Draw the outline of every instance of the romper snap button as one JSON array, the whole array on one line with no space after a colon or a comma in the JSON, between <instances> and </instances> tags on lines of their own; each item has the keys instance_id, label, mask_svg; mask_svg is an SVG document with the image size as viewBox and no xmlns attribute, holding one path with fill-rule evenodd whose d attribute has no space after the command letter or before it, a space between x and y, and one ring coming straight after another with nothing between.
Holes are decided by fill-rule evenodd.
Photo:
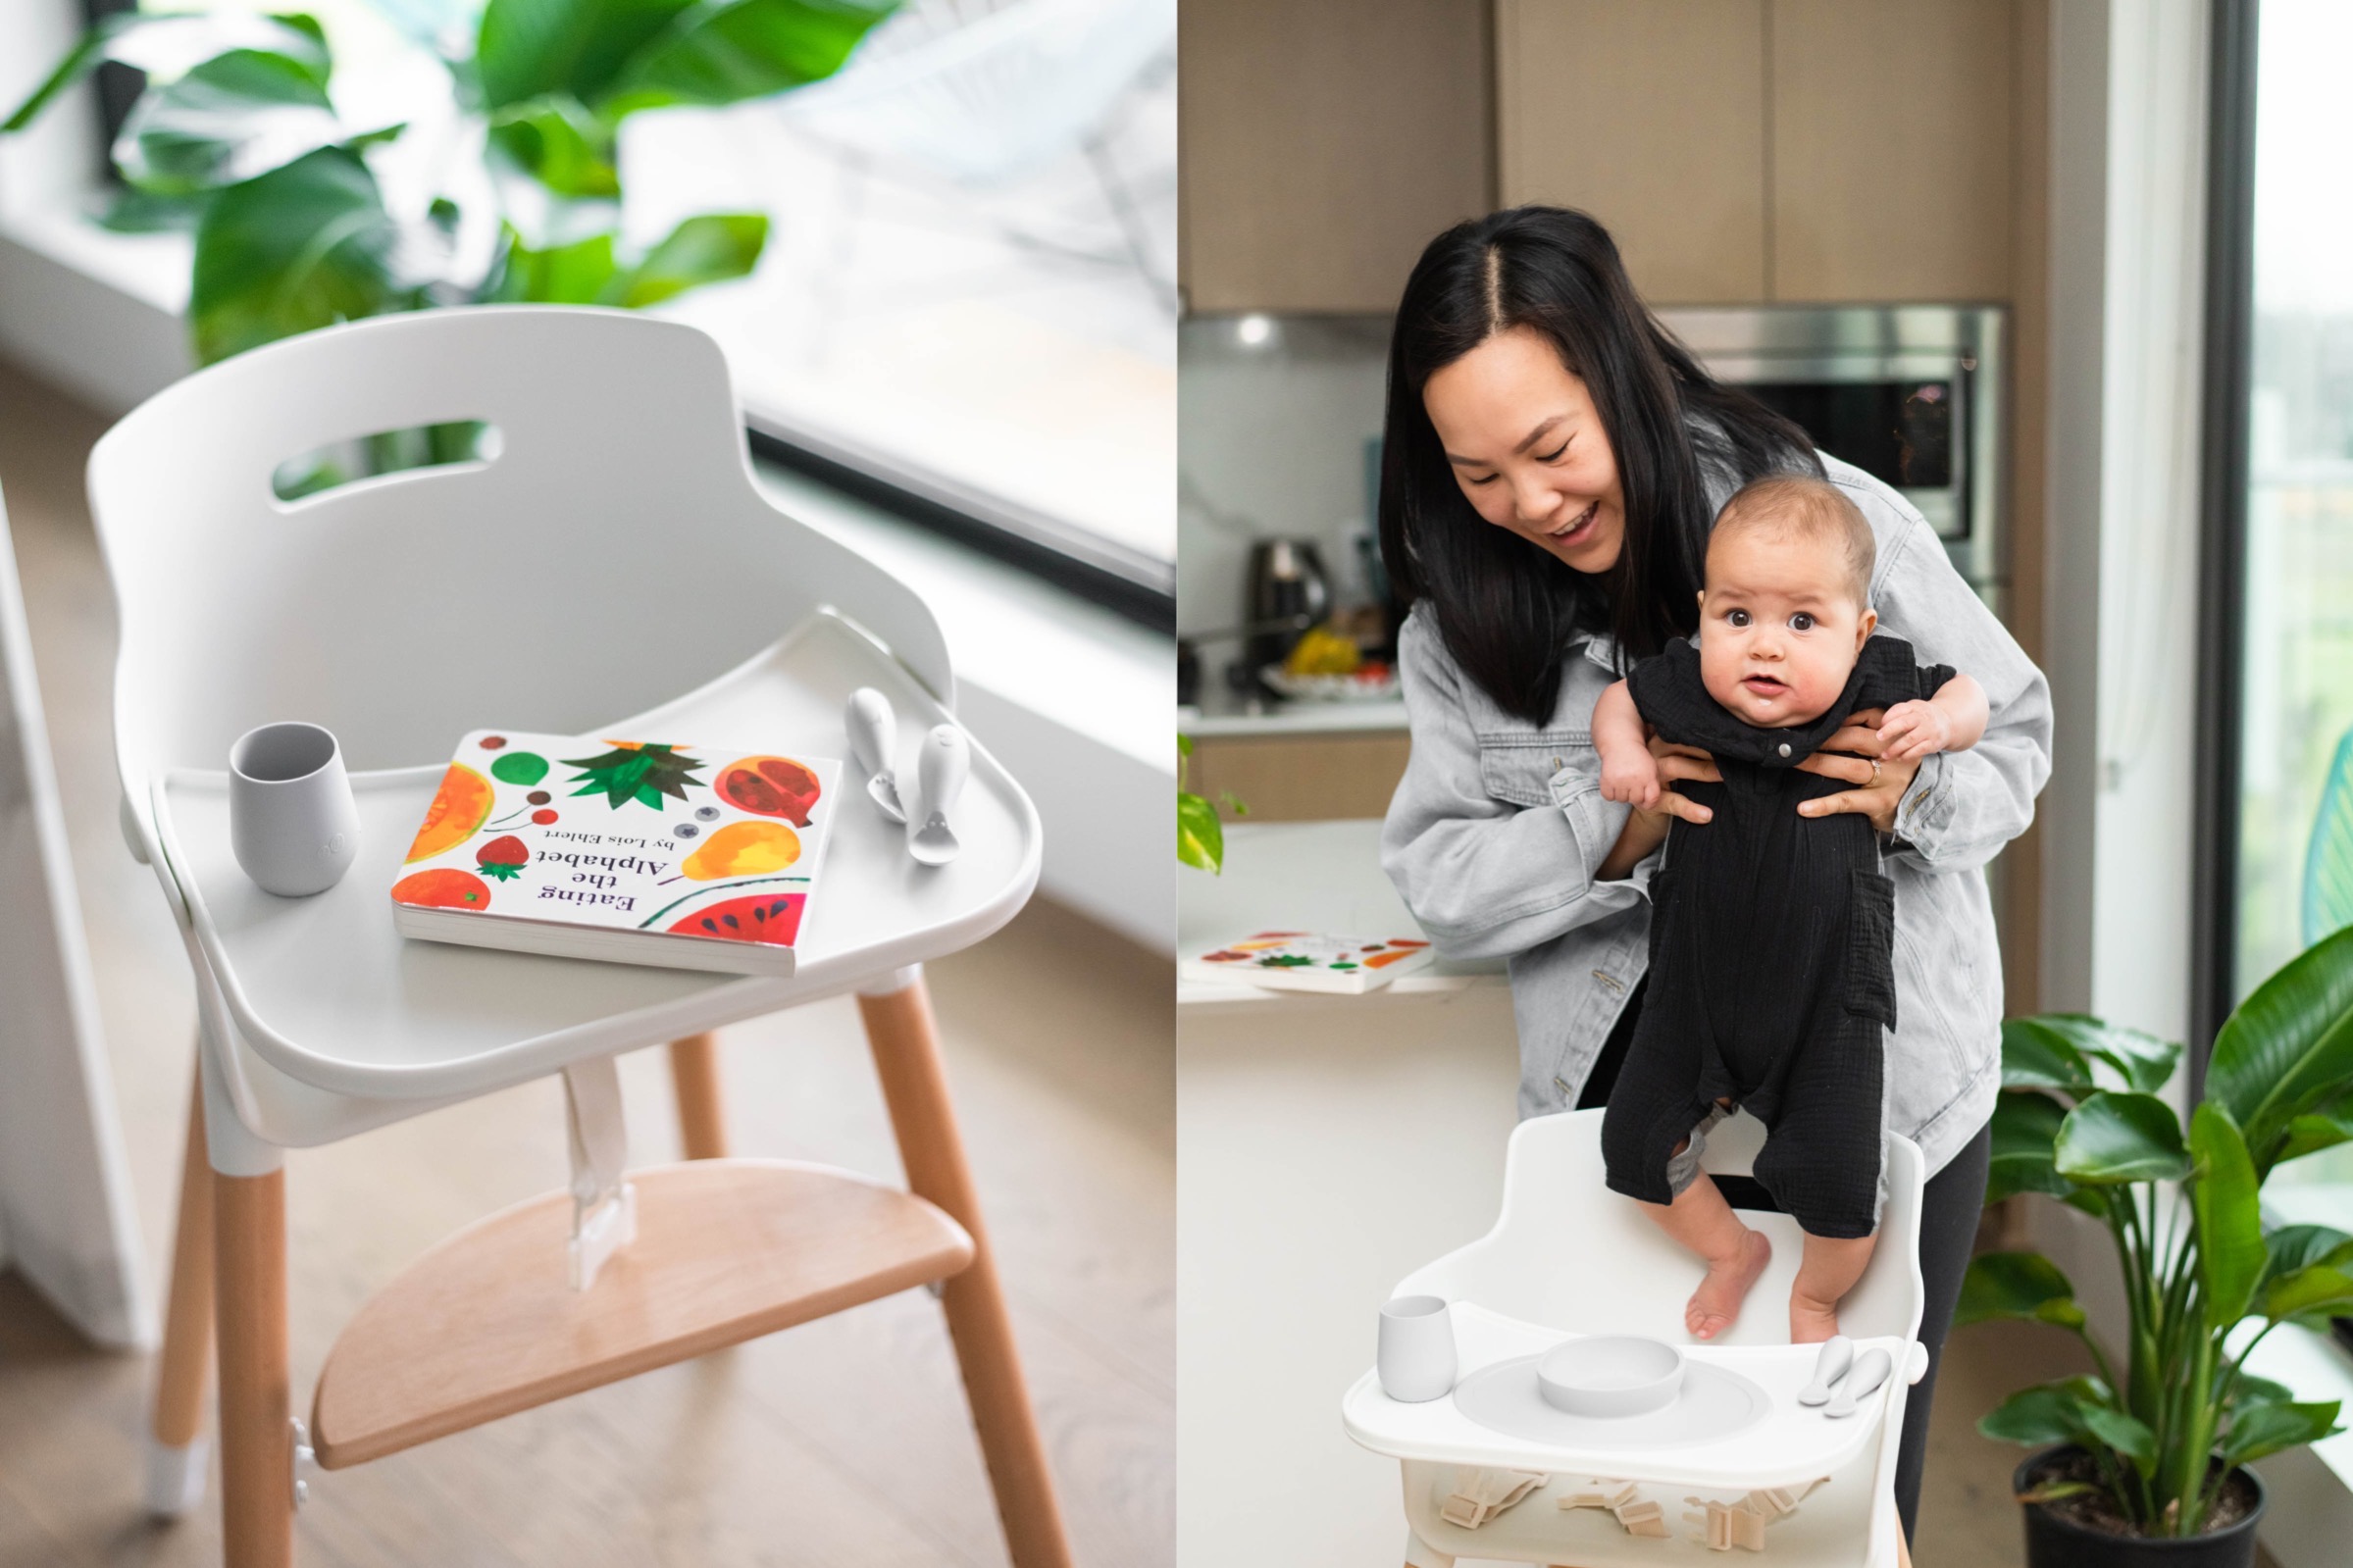
<instances>
[{"instance_id":1,"label":"romper snap button","mask_svg":"<svg viewBox=\"0 0 2353 1568\"><path fill-rule=\"evenodd\" d=\"M1787 742L1782 742L1777 746L1778 755L1784 758L1791 756L1791 745Z\"/></svg>"}]
</instances>

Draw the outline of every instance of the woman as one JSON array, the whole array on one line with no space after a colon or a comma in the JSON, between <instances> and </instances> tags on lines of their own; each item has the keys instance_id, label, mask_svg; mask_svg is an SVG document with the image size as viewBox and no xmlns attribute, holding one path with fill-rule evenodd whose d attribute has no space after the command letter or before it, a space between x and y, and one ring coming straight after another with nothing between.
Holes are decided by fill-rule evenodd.
<instances>
[{"instance_id":1,"label":"woman","mask_svg":"<svg viewBox=\"0 0 2353 1568\"><path fill-rule=\"evenodd\" d=\"M1380 516L1388 576L1411 603L1399 654L1413 745L1383 832L1383 866L1442 952L1509 958L1520 1048L1522 1117L1604 1103L1639 1007L1647 955L1649 874L1672 817L1704 820L1702 809L1670 790L1650 813L1603 800L1589 729L1595 701L1625 666L1695 631L1704 542L1715 512L1738 485L1771 472L1818 473L1844 488L1872 526L1878 554L1871 590L1882 628L1984 685L1993 717L1979 746L1912 764L1881 756L1876 713L1863 713L1803 766L1852 786L1810 804L1812 811L1864 813L1884 835L1896 893L1897 1028L1888 1033L1885 1124L1920 1144L1929 1174L1920 1238L1929 1372L1909 1400L1896 1486L1907 1537L1915 1521L1933 1382L1982 1202L1999 1068L2000 966L1983 865L2026 826L2050 766L2051 721L2046 681L1958 575L1920 514L1876 479L1815 451L1798 428L1708 377L1641 305L1606 230L1583 214L1531 206L1461 225L1433 240L1407 283L1392 340ZM1659 747L1666 780L1714 780L1706 755Z\"/></svg>"}]
</instances>

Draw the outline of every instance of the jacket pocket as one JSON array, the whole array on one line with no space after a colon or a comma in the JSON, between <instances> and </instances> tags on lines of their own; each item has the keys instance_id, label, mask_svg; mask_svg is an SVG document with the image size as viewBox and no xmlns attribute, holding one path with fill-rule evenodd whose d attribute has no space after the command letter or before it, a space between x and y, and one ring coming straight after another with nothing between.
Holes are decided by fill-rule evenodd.
<instances>
[{"instance_id":1,"label":"jacket pocket","mask_svg":"<svg viewBox=\"0 0 2353 1568\"><path fill-rule=\"evenodd\" d=\"M1598 757L1588 733L1534 732L1501 736L1483 733L1477 738L1481 785L1492 798L1524 808L1558 805L1586 782L1599 782Z\"/></svg>"},{"instance_id":2,"label":"jacket pocket","mask_svg":"<svg viewBox=\"0 0 2353 1568\"><path fill-rule=\"evenodd\" d=\"M1894 916L1894 891L1891 880L1874 868L1858 867L1852 872L1846 958L1847 976L1846 1007L1855 1014L1875 1019L1891 1030L1897 1025L1896 991L1893 969Z\"/></svg>"}]
</instances>

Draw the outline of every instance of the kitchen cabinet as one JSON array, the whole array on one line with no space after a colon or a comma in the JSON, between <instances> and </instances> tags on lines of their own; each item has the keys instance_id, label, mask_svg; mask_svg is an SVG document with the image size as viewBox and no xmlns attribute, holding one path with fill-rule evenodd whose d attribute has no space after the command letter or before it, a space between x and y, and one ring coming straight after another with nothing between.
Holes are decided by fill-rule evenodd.
<instances>
[{"instance_id":1,"label":"kitchen cabinet","mask_svg":"<svg viewBox=\"0 0 2353 1568\"><path fill-rule=\"evenodd\" d=\"M1497 0L1498 182L1504 202L1540 201L1588 209L1616 236L1637 286L1653 304L2008 301L2017 287L2021 37L2043 15L2039 0Z\"/></svg>"},{"instance_id":2,"label":"kitchen cabinet","mask_svg":"<svg viewBox=\"0 0 2353 1568\"><path fill-rule=\"evenodd\" d=\"M1386 312L1393 309L1416 256L1437 231L1493 206L1488 2L1480 0L1185 0L1179 37L1181 278L1195 312Z\"/></svg>"},{"instance_id":3,"label":"kitchen cabinet","mask_svg":"<svg viewBox=\"0 0 2353 1568\"><path fill-rule=\"evenodd\" d=\"M1765 102L1765 0L1499 0L1496 24L1499 174L1503 201L1577 207L1609 227L1641 291L1657 303L1743 303L1765 298L1766 245Z\"/></svg>"},{"instance_id":4,"label":"kitchen cabinet","mask_svg":"<svg viewBox=\"0 0 2353 1568\"><path fill-rule=\"evenodd\" d=\"M1196 736L1188 773L1189 787L1215 800L1229 792L1248 806L1252 823L1382 818L1404 771L1409 747L1408 736L1400 730L1387 733L1308 735Z\"/></svg>"}]
</instances>

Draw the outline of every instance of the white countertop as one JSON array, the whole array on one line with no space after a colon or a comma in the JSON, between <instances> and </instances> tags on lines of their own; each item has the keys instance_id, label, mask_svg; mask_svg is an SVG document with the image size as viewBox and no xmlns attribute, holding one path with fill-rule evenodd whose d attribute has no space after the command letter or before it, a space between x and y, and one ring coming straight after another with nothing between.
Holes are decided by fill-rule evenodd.
<instances>
[{"instance_id":1,"label":"white countertop","mask_svg":"<svg viewBox=\"0 0 2353 1568\"><path fill-rule=\"evenodd\" d=\"M1369 819L1310 823L1236 824L1226 827L1224 873L1216 877L1185 867L1179 871L1178 946L1180 958L1261 930L1302 930L1377 938L1422 935L1378 864L1379 820ZM1474 986L1503 986L1502 961L1459 963L1441 958L1434 966L1359 995L1269 990L1245 985L1180 981L1177 999L1180 1009L1248 1010L1270 1008L1361 1007L1411 998L1453 996Z\"/></svg>"},{"instance_id":2,"label":"white countertop","mask_svg":"<svg viewBox=\"0 0 2353 1568\"><path fill-rule=\"evenodd\" d=\"M1198 706L1179 706L1177 720L1178 730L1197 738L1231 737L1268 737L1353 733L1402 733L1408 728L1403 698L1388 698L1374 701L1272 703L1255 710L1206 711Z\"/></svg>"}]
</instances>

